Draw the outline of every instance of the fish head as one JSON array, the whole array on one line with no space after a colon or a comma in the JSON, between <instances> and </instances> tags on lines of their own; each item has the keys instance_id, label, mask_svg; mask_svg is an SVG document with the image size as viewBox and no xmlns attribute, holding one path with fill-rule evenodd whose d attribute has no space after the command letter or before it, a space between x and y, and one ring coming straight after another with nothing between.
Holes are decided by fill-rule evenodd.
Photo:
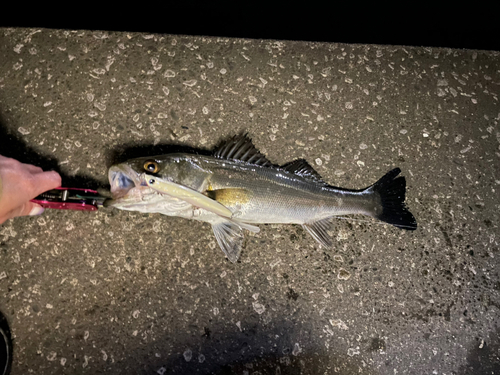
<instances>
[{"instance_id":1,"label":"fish head","mask_svg":"<svg viewBox=\"0 0 500 375\"><path fill-rule=\"evenodd\" d=\"M148 157L144 157L128 160L122 163L111 166L108 172L108 177L111 188L112 199L106 202L106 206L112 206L119 209L130 210L145 212L159 212L169 215L174 215L176 210L184 209L189 206L177 198L159 192L148 186L147 180L154 176L172 182L180 184L186 183L186 177L189 181L193 180L188 172L189 168L186 168L186 159L176 154Z\"/></svg>"}]
</instances>

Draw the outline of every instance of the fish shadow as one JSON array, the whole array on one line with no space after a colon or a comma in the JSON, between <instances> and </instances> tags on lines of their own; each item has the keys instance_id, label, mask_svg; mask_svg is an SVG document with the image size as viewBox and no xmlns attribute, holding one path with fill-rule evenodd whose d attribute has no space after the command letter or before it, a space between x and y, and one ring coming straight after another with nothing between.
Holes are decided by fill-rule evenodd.
<instances>
[{"instance_id":1,"label":"fish shadow","mask_svg":"<svg viewBox=\"0 0 500 375\"><path fill-rule=\"evenodd\" d=\"M35 165L40 167L45 171L53 170L59 173L62 179L62 186L67 187L72 187L96 189L101 188L109 188L109 185L105 185L100 181L88 175L82 174L71 175L62 171L59 164L59 160L53 156L36 149L36 147L28 144L23 140L11 129L5 125L7 122L2 117L0 112L0 155L18 160L23 163ZM105 162L108 167L114 164L120 163L130 159L147 156L152 156L173 153L187 153L201 155L211 155L213 151L208 149L196 148L176 143L161 143L159 144L147 143L142 144L135 142L133 143L120 145L108 150L104 155Z\"/></svg>"},{"instance_id":2,"label":"fish shadow","mask_svg":"<svg viewBox=\"0 0 500 375\"><path fill-rule=\"evenodd\" d=\"M28 144L17 135L13 129L5 125L7 122L0 111L0 155L18 160L23 163L35 165L40 167L45 171L53 170L59 173L62 179L62 186L94 189L103 188L109 188L109 185L104 185L102 181L96 179L91 176L83 174L78 174L74 175L63 172L60 167L59 161L53 156L36 149L36 147ZM213 149L197 148L174 142L154 144L148 142L142 143L136 142L119 145L110 149L104 153L104 162L109 167L115 164L139 157L152 156L175 153L184 153L209 156L213 154Z\"/></svg>"},{"instance_id":3,"label":"fish shadow","mask_svg":"<svg viewBox=\"0 0 500 375\"><path fill-rule=\"evenodd\" d=\"M152 144L148 142L142 143L135 141L131 143L120 145L111 150L105 154L106 162L108 166L126 161L126 160L143 157L150 157L176 153L182 153L209 156L213 156L215 151L226 145L226 143L239 137L246 137L251 143L251 138L247 132L239 132L220 139L218 143L211 149L191 147L184 144L177 143L174 141L170 143L164 143Z\"/></svg>"},{"instance_id":4,"label":"fish shadow","mask_svg":"<svg viewBox=\"0 0 500 375\"><path fill-rule=\"evenodd\" d=\"M133 143L120 145L108 151L105 155L107 165L110 166L114 164L125 162L127 160L141 157L154 156L175 153L186 153L200 155L204 155L208 156L213 154L212 150L197 148L175 143L169 143L153 144L149 143L141 144Z\"/></svg>"},{"instance_id":5,"label":"fish shadow","mask_svg":"<svg viewBox=\"0 0 500 375\"><path fill-rule=\"evenodd\" d=\"M21 139L10 129L3 124L7 123L0 113L0 155L18 160L23 163L35 165L40 167L45 171L53 170L59 173L62 179L62 186L67 187L72 187L96 189L103 186L101 182L90 176L82 174L70 175L62 171L59 165L59 161L52 156L41 152Z\"/></svg>"},{"instance_id":6,"label":"fish shadow","mask_svg":"<svg viewBox=\"0 0 500 375\"><path fill-rule=\"evenodd\" d=\"M191 147L174 141L167 143L160 143L156 144L147 142L141 143L136 141L134 142L128 143L117 146L109 150L105 155L106 164L110 166L114 164L121 163L131 159L150 156L156 156L175 153L183 153L208 156L213 155L214 151L217 147L211 149ZM217 146L222 145L226 139L223 139Z\"/></svg>"}]
</instances>

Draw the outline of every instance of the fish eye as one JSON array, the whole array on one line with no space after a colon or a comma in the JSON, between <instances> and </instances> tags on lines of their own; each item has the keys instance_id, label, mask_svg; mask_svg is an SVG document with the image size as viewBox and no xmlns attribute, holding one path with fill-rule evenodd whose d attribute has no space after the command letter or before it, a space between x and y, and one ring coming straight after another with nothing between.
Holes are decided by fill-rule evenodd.
<instances>
[{"instance_id":1,"label":"fish eye","mask_svg":"<svg viewBox=\"0 0 500 375\"><path fill-rule=\"evenodd\" d=\"M157 162L153 160L149 160L144 163L144 169L149 172L156 173L160 170L159 166Z\"/></svg>"}]
</instances>

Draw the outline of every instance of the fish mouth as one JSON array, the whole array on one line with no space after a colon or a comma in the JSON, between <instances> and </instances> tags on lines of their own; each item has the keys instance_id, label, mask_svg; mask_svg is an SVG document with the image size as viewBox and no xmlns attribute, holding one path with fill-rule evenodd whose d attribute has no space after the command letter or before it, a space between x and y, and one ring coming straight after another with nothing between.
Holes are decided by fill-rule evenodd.
<instances>
[{"instance_id":1,"label":"fish mouth","mask_svg":"<svg viewBox=\"0 0 500 375\"><path fill-rule=\"evenodd\" d=\"M122 164L122 165L113 166L109 169L108 176L109 181L111 188L111 193L114 201L115 200L122 198L128 194L131 190L142 185L140 175L136 172L130 167L126 165Z\"/></svg>"}]
</instances>

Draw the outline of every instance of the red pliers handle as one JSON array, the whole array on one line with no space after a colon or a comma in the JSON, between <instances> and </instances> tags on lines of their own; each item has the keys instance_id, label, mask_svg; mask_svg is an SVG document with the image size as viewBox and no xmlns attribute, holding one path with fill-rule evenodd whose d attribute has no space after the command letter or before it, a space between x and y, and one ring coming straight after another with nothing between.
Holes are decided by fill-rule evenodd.
<instances>
[{"instance_id":1,"label":"red pliers handle","mask_svg":"<svg viewBox=\"0 0 500 375\"><path fill-rule=\"evenodd\" d=\"M66 188L60 187L41 194L32 200L30 201L36 203L45 208L58 209L63 209L87 211L96 211L98 207L103 205L103 203L107 198L101 195L96 191L90 189L72 188Z\"/></svg>"}]
</instances>

